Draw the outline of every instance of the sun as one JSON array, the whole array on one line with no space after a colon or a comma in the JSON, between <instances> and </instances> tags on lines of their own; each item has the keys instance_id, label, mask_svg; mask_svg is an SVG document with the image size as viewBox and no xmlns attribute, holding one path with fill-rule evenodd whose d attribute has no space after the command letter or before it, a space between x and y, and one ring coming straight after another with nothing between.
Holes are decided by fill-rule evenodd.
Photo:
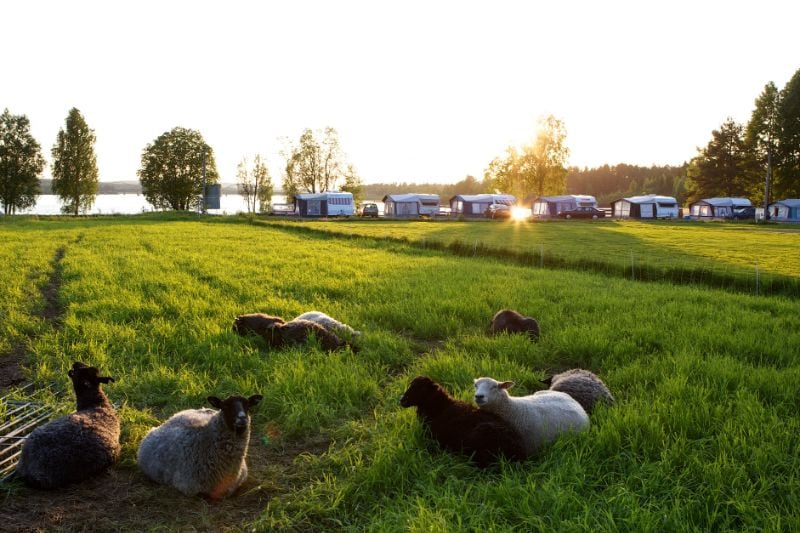
<instances>
[{"instance_id":1,"label":"sun","mask_svg":"<svg viewBox=\"0 0 800 533\"><path fill-rule=\"evenodd\" d=\"M523 220L527 220L531 215L531 209L516 206L511 209L511 217L515 220L519 221Z\"/></svg>"}]
</instances>

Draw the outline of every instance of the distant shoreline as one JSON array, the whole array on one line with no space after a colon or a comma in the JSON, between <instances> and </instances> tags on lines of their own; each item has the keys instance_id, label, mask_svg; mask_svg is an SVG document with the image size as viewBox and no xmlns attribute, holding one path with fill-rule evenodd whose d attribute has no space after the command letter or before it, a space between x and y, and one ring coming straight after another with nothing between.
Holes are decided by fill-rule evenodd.
<instances>
[{"instance_id":1,"label":"distant shoreline","mask_svg":"<svg viewBox=\"0 0 800 533\"><path fill-rule=\"evenodd\" d=\"M139 180L127 180L123 181L111 181L105 182L101 180L98 184L98 189L97 194L142 194L142 188ZM221 194L239 194L237 183L221 183L222 187ZM42 179L40 180L41 194L53 194L52 189L52 179ZM282 191L275 191L275 194L282 194Z\"/></svg>"}]
</instances>

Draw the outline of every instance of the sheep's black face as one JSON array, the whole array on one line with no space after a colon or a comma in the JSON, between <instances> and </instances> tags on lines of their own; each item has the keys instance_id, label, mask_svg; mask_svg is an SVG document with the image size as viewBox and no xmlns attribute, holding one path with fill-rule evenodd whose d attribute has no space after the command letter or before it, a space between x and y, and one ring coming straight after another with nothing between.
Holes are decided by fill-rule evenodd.
<instances>
[{"instance_id":1,"label":"sheep's black face","mask_svg":"<svg viewBox=\"0 0 800 533\"><path fill-rule=\"evenodd\" d=\"M98 391L101 383L105 383L114 382L114 378L108 377L103 377L99 376L99 370L94 367L90 367L81 362L75 362L72 369L68 373L69 377L71 378L76 395L80 396L84 392Z\"/></svg>"},{"instance_id":2,"label":"sheep's black face","mask_svg":"<svg viewBox=\"0 0 800 533\"><path fill-rule=\"evenodd\" d=\"M401 396L400 401L401 406L408 407L422 405L429 396L440 388L433 380L425 376L419 376L413 380L405 393Z\"/></svg>"},{"instance_id":3,"label":"sheep's black face","mask_svg":"<svg viewBox=\"0 0 800 533\"><path fill-rule=\"evenodd\" d=\"M208 397L208 400L211 405L221 410L226 426L232 431L238 435L244 434L249 426L250 420L249 413L250 409L256 406L263 398L261 395L254 395L247 398L240 396L231 396L223 401L216 397L212 396Z\"/></svg>"}]
</instances>

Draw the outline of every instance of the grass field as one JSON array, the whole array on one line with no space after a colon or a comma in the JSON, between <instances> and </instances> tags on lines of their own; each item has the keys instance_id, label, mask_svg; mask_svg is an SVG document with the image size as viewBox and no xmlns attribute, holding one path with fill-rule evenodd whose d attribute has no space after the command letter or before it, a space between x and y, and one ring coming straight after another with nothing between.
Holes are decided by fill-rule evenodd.
<instances>
[{"instance_id":1,"label":"grass field","mask_svg":"<svg viewBox=\"0 0 800 533\"><path fill-rule=\"evenodd\" d=\"M67 388L66 368L76 359L93 364L119 379L105 389L123 416L123 459L104 480L45 495L12 483L1 498L0 519L18 528L79 529L92 522L98 529L327 530L377 531L534 530L589 531L800 530L800 300L783 295L757 296L693 285L633 281L619 275L539 268L496 257L467 257L410 243L372 238L382 227L396 237L469 241L478 235L493 246L520 246L514 232L541 235L593 257L603 242L631 241L642 256L663 257L666 244L653 235L659 229L675 234L681 227L602 223L589 246L574 244L587 224L540 224L519 228L498 224L353 223L310 226L340 233L369 233L369 238L341 238L329 233L251 223L245 218L156 216L40 220L21 218L0 222L0 257L9 267L0 272L1 358L22 342L28 378ZM426 373L463 400L470 400L474 376L515 380L514 394L532 393L546 374L575 366L592 369L603 377L617 398L617 406L594 412L590 432L561 440L538 458L481 472L464 459L446 454L427 441L412 411L401 409L397 400L413 377ZM265 398L254 414L249 480L240 496L213 505L149 483L136 469L135 451L146 430L182 408L202 406L208 394L263 394ZM236 314L258 311L291 317L316 308L364 331L360 352L323 353L316 345L269 352L263 342L239 337L229 329ZM734 226L684 227L713 235L732 246L768 240L776 254L788 249L798 233ZM493 312L507 306L538 318L543 332L539 344L515 336L487 337L485 331ZM42 290L57 272L60 317L44 321ZM786 259L795 269L767 262L763 268L791 279L800 275L795 249ZM64 413L73 408L69 393L56 400ZM30 510L37 501L62 513ZM730 269L745 265L730 258Z\"/></svg>"},{"instance_id":2,"label":"grass field","mask_svg":"<svg viewBox=\"0 0 800 533\"><path fill-rule=\"evenodd\" d=\"M446 248L464 255L485 255L510 259L526 264L585 270L632 279L660 280L683 284L695 283L753 293L779 293L800 297L800 228L790 225L758 225L743 223L705 223L677 221L638 222L634 221L549 221L545 222L467 221L318 220L301 222L303 230L321 231L344 236L354 235L412 243L418 246ZM296 221L277 219L268 223L297 227Z\"/></svg>"}]
</instances>

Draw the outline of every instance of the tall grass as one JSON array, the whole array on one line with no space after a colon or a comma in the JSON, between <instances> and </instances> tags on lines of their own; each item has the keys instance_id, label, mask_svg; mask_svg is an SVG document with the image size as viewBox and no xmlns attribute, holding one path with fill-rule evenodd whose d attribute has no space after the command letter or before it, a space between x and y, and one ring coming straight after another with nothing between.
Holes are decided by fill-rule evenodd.
<instances>
[{"instance_id":1,"label":"tall grass","mask_svg":"<svg viewBox=\"0 0 800 533\"><path fill-rule=\"evenodd\" d=\"M74 359L94 363L120 379L107 391L123 412L123 468L135 468L135 449L148 427L181 408L201 406L207 394L262 393L266 398L255 414L252 446L296 446L323 435L332 443L325 453L300 456L292 465L292 480L264 509L254 528L377 530L795 530L800 528L800 443L800 389L800 301L780 296L758 297L694 286L679 287L578 272L534 269L491 257L464 257L398 242L387 248L374 240L288 232L235 218L205 219L120 218L77 221L27 221L0 228L14 241L42 251L12 279L47 270L54 247L65 246L61 297L66 309L62 328L42 329L32 341L32 376L66 385L65 370ZM514 395L534 392L546 374L578 365L598 372L616 395L618 405L595 412L590 432L561 440L536 459L481 472L464 459L441 452L425 437L413 412L399 407L398 398L415 375L428 374L461 399L471 400L472 378L483 375L515 381ZM270 352L261 341L235 336L229 328L236 313L259 311L290 317L311 309L321 310L364 331L359 352L325 353L314 345ZM539 318L543 333L539 344L514 336L487 337L486 329L494 311L507 306Z\"/></svg>"}]
</instances>

